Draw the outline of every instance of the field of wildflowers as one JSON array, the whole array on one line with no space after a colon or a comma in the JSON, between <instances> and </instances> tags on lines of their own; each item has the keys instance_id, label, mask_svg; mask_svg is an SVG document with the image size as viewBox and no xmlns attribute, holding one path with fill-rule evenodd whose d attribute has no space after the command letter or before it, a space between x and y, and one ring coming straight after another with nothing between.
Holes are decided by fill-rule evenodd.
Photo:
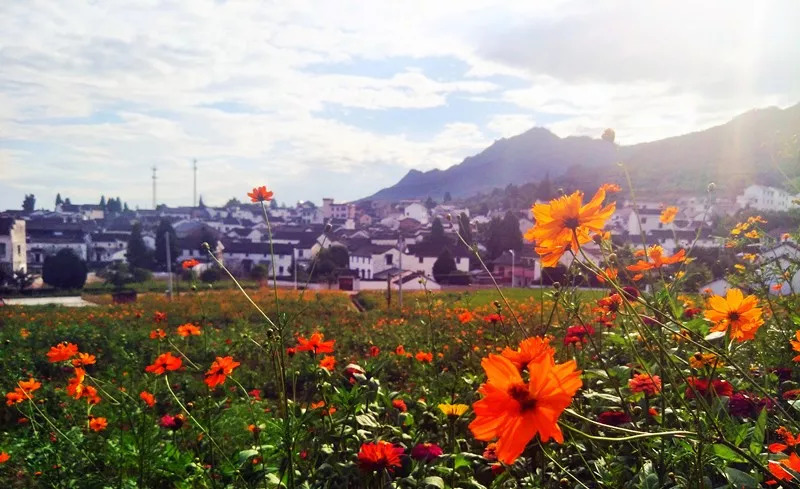
<instances>
[{"instance_id":1,"label":"field of wildflowers","mask_svg":"<svg viewBox=\"0 0 800 489\"><path fill-rule=\"evenodd\" d=\"M498 289L495 303L478 306L448 301L436 293L417 294L404 310L356 310L344 294L263 289L254 293L196 291L173 300L147 295L133 304L80 309L0 308L0 366L6 401L0 410L0 479L2 487L403 488L715 488L800 487L800 430L798 373L793 361L800 360L800 317L796 295L775 293L775 277L792 277L794 272L759 256L760 218L738 223L724 245L739 250L741 260L729 273L734 287L724 296L682 294L683 271L692 258L691 248L667 256L659 246L638 249L628 260L603 231L614 207L607 197L619 187L605 184L586 204L580 191L533 207L537 225L527 234L546 264L556 264L565 254L577 256L565 281L534 300L507 300ZM573 287L571 277L596 275L608 289L598 298ZM248 195L263 204L273 195L261 186ZM583 251L589 245L598 246L604 259L594 263ZM661 220L674 219L675 209L666 208Z\"/></svg>"}]
</instances>

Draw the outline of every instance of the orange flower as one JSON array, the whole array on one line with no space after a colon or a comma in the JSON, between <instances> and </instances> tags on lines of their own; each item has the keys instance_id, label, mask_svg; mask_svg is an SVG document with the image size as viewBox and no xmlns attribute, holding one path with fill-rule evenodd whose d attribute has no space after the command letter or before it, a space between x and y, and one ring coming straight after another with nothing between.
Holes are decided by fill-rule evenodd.
<instances>
[{"instance_id":1,"label":"orange flower","mask_svg":"<svg viewBox=\"0 0 800 489\"><path fill-rule=\"evenodd\" d=\"M85 366L92 365L96 363L96 357L93 355L85 353L78 353L78 358L72 359L72 365L75 367Z\"/></svg>"},{"instance_id":2,"label":"orange flower","mask_svg":"<svg viewBox=\"0 0 800 489\"><path fill-rule=\"evenodd\" d=\"M189 336L197 336L201 335L201 331L199 327L190 323L186 323L181 325L177 328L177 334L185 338Z\"/></svg>"},{"instance_id":3,"label":"orange flower","mask_svg":"<svg viewBox=\"0 0 800 489\"><path fill-rule=\"evenodd\" d=\"M714 324L710 331L728 331L731 337L740 342L753 339L757 330L764 322L762 318L762 310L758 306L757 298L753 295L745 297L739 289L729 289L725 297L713 296L708 299L709 309L704 312L705 317Z\"/></svg>"},{"instance_id":4,"label":"orange flower","mask_svg":"<svg viewBox=\"0 0 800 489\"><path fill-rule=\"evenodd\" d=\"M4 451L2 452L0 452L0 464L5 463L10 459L10 455Z\"/></svg>"},{"instance_id":5,"label":"orange flower","mask_svg":"<svg viewBox=\"0 0 800 489\"><path fill-rule=\"evenodd\" d=\"M629 387L633 393L638 393L643 392L649 395L654 395L662 391L662 383L660 377L656 375L653 376L646 374L635 374L633 378L629 380Z\"/></svg>"},{"instance_id":6,"label":"orange flower","mask_svg":"<svg viewBox=\"0 0 800 489\"><path fill-rule=\"evenodd\" d=\"M159 323L163 322L167 320L167 316L166 313L156 311L153 318L154 322Z\"/></svg>"},{"instance_id":7,"label":"orange flower","mask_svg":"<svg viewBox=\"0 0 800 489\"><path fill-rule=\"evenodd\" d=\"M158 356L154 363L146 367L145 371L158 375L162 375L167 371L171 371L178 370L182 364L182 360L178 357L174 357L171 352L167 352Z\"/></svg>"},{"instance_id":8,"label":"orange flower","mask_svg":"<svg viewBox=\"0 0 800 489\"><path fill-rule=\"evenodd\" d=\"M108 425L107 419L103 417L92 417L89 422L90 429L96 432L102 431L106 429Z\"/></svg>"},{"instance_id":9,"label":"orange flower","mask_svg":"<svg viewBox=\"0 0 800 489\"><path fill-rule=\"evenodd\" d=\"M460 323L464 324L469 322L473 320L474 317L472 313L468 311L466 311L458 315L458 319Z\"/></svg>"},{"instance_id":10,"label":"orange flower","mask_svg":"<svg viewBox=\"0 0 800 489\"><path fill-rule=\"evenodd\" d=\"M84 391L85 370L81 368L75 368L74 373L74 377L70 379L68 385L66 389L68 394L72 397L76 399L80 399Z\"/></svg>"},{"instance_id":11,"label":"orange flower","mask_svg":"<svg viewBox=\"0 0 800 489\"><path fill-rule=\"evenodd\" d=\"M201 263L197 260L193 258L192 258L182 262L182 268L185 269L191 269L200 264Z\"/></svg>"},{"instance_id":12,"label":"orange flower","mask_svg":"<svg viewBox=\"0 0 800 489\"><path fill-rule=\"evenodd\" d=\"M600 233L615 209L615 202L603 207L606 191L602 186L587 204L583 205L583 192L577 191L570 195L551 200L549 204L536 204L531 209L537 224L524 235L527 239L536 243L536 250L542 257L542 265L548 267L553 267L567 249L571 247L573 252L577 252L580 244L588 243L591 239L590 232Z\"/></svg>"},{"instance_id":13,"label":"orange flower","mask_svg":"<svg viewBox=\"0 0 800 489\"><path fill-rule=\"evenodd\" d=\"M78 346L72 343L63 342L55 346L51 347L47 355L49 362L54 363L67 360L78 354Z\"/></svg>"},{"instance_id":14,"label":"orange flower","mask_svg":"<svg viewBox=\"0 0 800 489\"><path fill-rule=\"evenodd\" d=\"M251 198L251 202L261 202L268 201L272 200L274 194L272 191L268 191L265 186L260 186L262 187L257 187L247 194Z\"/></svg>"},{"instance_id":15,"label":"orange flower","mask_svg":"<svg viewBox=\"0 0 800 489\"><path fill-rule=\"evenodd\" d=\"M795 336L797 340L791 340L790 342L794 351L800 353L800 330L797 330ZM793 358L793 361L798 362L800 362L800 354Z\"/></svg>"},{"instance_id":16,"label":"orange flower","mask_svg":"<svg viewBox=\"0 0 800 489\"><path fill-rule=\"evenodd\" d=\"M402 466L401 457L404 452L403 448L382 440L375 443L363 443L358 454L358 464L361 470L365 472L381 472L385 470L392 472L394 468Z\"/></svg>"},{"instance_id":17,"label":"orange flower","mask_svg":"<svg viewBox=\"0 0 800 489\"><path fill-rule=\"evenodd\" d=\"M217 357L209 369L206 373L204 382L211 388L223 383L226 379L240 363L233 360L233 359L230 355L225 357Z\"/></svg>"},{"instance_id":18,"label":"orange flower","mask_svg":"<svg viewBox=\"0 0 800 489\"><path fill-rule=\"evenodd\" d=\"M612 281L617 279L618 275L618 270L615 268L606 268L604 271L605 276L601 274L596 274L596 277L599 283L606 283L605 275Z\"/></svg>"},{"instance_id":19,"label":"orange flower","mask_svg":"<svg viewBox=\"0 0 800 489\"><path fill-rule=\"evenodd\" d=\"M782 459L778 461L769 461L768 468L772 475L777 479L787 481L794 479L792 474L781 467L782 464L795 472L800 472L800 458L796 453L792 453L789 458Z\"/></svg>"},{"instance_id":20,"label":"orange flower","mask_svg":"<svg viewBox=\"0 0 800 489\"><path fill-rule=\"evenodd\" d=\"M659 268L663 266L685 261L686 260L685 251L682 249L673 255L665 258L663 248L659 245L654 245L649 247L648 246L646 253L641 250L637 251L636 256L642 256L646 254L649 260L650 261L640 260L635 264L627 267L629 271L639 272Z\"/></svg>"},{"instance_id":21,"label":"orange flower","mask_svg":"<svg viewBox=\"0 0 800 489\"><path fill-rule=\"evenodd\" d=\"M395 354L399 356L404 356L407 354L403 345L398 345L395 350Z\"/></svg>"},{"instance_id":22,"label":"orange flower","mask_svg":"<svg viewBox=\"0 0 800 489\"><path fill-rule=\"evenodd\" d=\"M19 381L18 386L13 391L6 393L6 404L9 406L21 403L28 399L33 397L32 393L40 388L41 384L31 377L28 381Z\"/></svg>"},{"instance_id":23,"label":"orange flower","mask_svg":"<svg viewBox=\"0 0 800 489\"><path fill-rule=\"evenodd\" d=\"M420 351L415 354L415 356L416 360L423 363L431 363L433 359L433 356L431 352L426 352Z\"/></svg>"},{"instance_id":24,"label":"orange flower","mask_svg":"<svg viewBox=\"0 0 800 489\"><path fill-rule=\"evenodd\" d=\"M141 400L145 402L148 406L148 407L152 407L154 406L156 401L154 395L146 391L142 391L139 396Z\"/></svg>"},{"instance_id":25,"label":"orange flower","mask_svg":"<svg viewBox=\"0 0 800 489\"><path fill-rule=\"evenodd\" d=\"M319 363L319 367L328 370L330 373L335 367L336 361L335 356L325 355Z\"/></svg>"},{"instance_id":26,"label":"orange flower","mask_svg":"<svg viewBox=\"0 0 800 489\"><path fill-rule=\"evenodd\" d=\"M298 346L296 347L297 351L311 351L315 354L320 353L332 353L333 351L335 340L324 341L324 335L318 332L312 334L310 340L302 336L298 337Z\"/></svg>"},{"instance_id":27,"label":"orange flower","mask_svg":"<svg viewBox=\"0 0 800 489\"><path fill-rule=\"evenodd\" d=\"M507 464L513 463L524 450L528 442L538 433L542 441L553 439L563 444L563 436L557 422L560 415L569 404L582 383L575 361L555 365L551 357L544 357L528 365L528 372L535 372L528 382L523 381L519 370L509 359L496 355L490 355L481 362L489 381L478 388L483 398L472 405L476 417L469 426L475 437L483 442L497 439L496 450L498 459Z\"/></svg>"},{"instance_id":28,"label":"orange flower","mask_svg":"<svg viewBox=\"0 0 800 489\"><path fill-rule=\"evenodd\" d=\"M602 184L600 188L606 192L607 193L616 193L621 191L621 187L617 184L611 183L604 183L606 184Z\"/></svg>"},{"instance_id":29,"label":"orange flower","mask_svg":"<svg viewBox=\"0 0 800 489\"><path fill-rule=\"evenodd\" d=\"M665 208L660 215L659 219L661 223L667 224L673 222L678 212L678 208L674 206L670 206Z\"/></svg>"},{"instance_id":30,"label":"orange flower","mask_svg":"<svg viewBox=\"0 0 800 489\"><path fill-rule=\"evenodd\" d=\"M166 332L163 330L159 328L150 331L149 335L150 339L162 339L166 337Z\"/></svg>"},{"instance_id":31,"label":"orange flower","mask_svg":"<svg viewBox=\"0 0 800 489\"><path fill-rule=\"evenodd\" d=\"M501 355L509 360L521 371L525 369L531 362L547 357L552 359L555 353L554 349L549 345L550 340L547 338L537 337L528 338L520 342L519 346L515 351L507 347L502 351Z\"/></svg>"}]
</instances>

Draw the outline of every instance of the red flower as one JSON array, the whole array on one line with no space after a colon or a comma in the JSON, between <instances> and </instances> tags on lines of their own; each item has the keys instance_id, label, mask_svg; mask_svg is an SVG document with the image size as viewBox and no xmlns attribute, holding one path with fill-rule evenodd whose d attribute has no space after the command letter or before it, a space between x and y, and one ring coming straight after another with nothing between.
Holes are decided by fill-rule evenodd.
<instances>
[{"instance_id":1,"label":"red flower","mask_svg":"<svg viewBox=\"0 0 800 489\"><path fill-rule=\"evenodd\" d=\"M392 473L394 469L402 466L400 457L404 454L404 449L385 441L379 441L376 443L364 443L361 447L358 456L358 460L359 468L365 472L379 472L385 469Z\"/></svg>"},{"instance_id":2,"label":"red flower","mask_svg":"<svg viewBox=\"0 0 800 489\"><path fill-rule=\"evenodd\" d=\"M392 401L392 406L398 410L402 412L407 412L407 406L405 402L401 399L395 399L393 400Z\"/></svg>"},{"instance_id":3,"label":"red flower","mask_svg":"<svg viewBox=\"0 0 800 489\"><path fill-rule=\"evenodd\" d=\"M369 348L369 353L367 354L371 357L376 357L380 354L380 350L377 346L373 345Z\"/></svg>"},{"instance_id":4,"label":"red flower","mask_svg":"<svg viewBox=\"0 0 800 489\"><path fill-rule=\"evenodd\" d=\"M161 375L168 371L178 370L182 364L182 360L178 357L174 357L170 352L162 354L150 365L145 368L145 372L153 373L157 375Z\"/></svg>"},{"instance_id":5,"label":"red flower","mask_svg":"<svg viewBox=\"0 0 800 489\"><path fill-rule=\"evenodd\" d=\"M472 321L474 317L472 313L468 311L466 311L458 315L458 319L461 324L464 324Z\"/></svg>"},{"instance_id":6,"label":"red flower","mask_svg":"<svg viewBox=\"0 0 800 489\"><path fill-rule=\"evenodd\" d=\"M177 334L185 338L189 336L198 336L202 334L199 327L190 323L186 323L181 325L177 328Z\"/></svg>"},{"instance_id":7,"label":"red flower","mask_svg":"<svg viewBox=\"0 0 800 489\"><path fill-rule=\"evenodd\" d=\"M224 383L226 379L240 363L233 360L233 359L230 355L225 357L217 357L205 375L205 382L209 388L213 388L218 385Z\"/></svg>"},{"instance_id":8,"label":"red flower","mask_svg":"<svg viewBox=\"0 0 800 489\"><path fill-rule=\"evenodd\" d=\"M156 401L154 395L146 391L142 391L139 396L141 400L142 400L149 406L147 407L152 407L154 406Z\"/></svg>"},{"instance_id":9,"label":"red flower","mask_svg":"<svg viewBox=\"0 0 800 489\"><path fill-rule=\"evenodd\" d=\"M688 386L684 396L688 399L695 399L695 390L700 395L704 397L708 396L712 392L717 396L721 397L724 396L730 397L733 393L733 388L731 384L724 380L714 379L709 386L709 381L706 379L698 379L690 376L687 380Z\"/></svg>"},{"instance_id":10,"label":"red flower","mask_svg":"<svg viewBox=\"0 0 800 489\"><path fill-rule=\"evenodd\" d=\"M150 339L162 339L166 337L166 332L162 329L158 328L150 331L149 335Z\"/></svg>"},{"instance_id":11,"label":"red flower","mask_svg":"<svg viewBox=\"0 0 800 489\"><path fill-rule=\"evenodd\" d=\"M167 317L166 313L156 311L153 318L154 322L159 323L166 321Z\"/></svg>"},{"instance_id":12,"label":"red flower","mask_svg":"<svg viewBox=\"0 0 800 489\"><path fill-rule=\"evenodd\" d=\"M293 357L296 353L296 349L293 347L287 347L286 349L286 353L288 357Z\"/></svg>"},{"instance_id":13,"label":"red flower","mask_svg":"<svg viewBox=\"0 0 800 489\"><path fill-rule=\"evenodd\" d=\"M633 378L629 380L629 387L633 393L643 392L649 395L655 395L661 391L662 384L659 376L653 376L646 374L635 374Z\"/></svg>"},{"instance_id":14,"label":"red flower","mask_svg":"<svg viewBox=\"0 0 800 489\"><path fill-rule=\"evenodd\" d=\"M320 353L332 353L333 351L335 340L324 341L324 335L318 332L314 332L311 336L309 340L302 336L298 337L298 345L296 348L297 351L310 351L315 354Z\"/></svg>"},{"instance_id":15,"label":"red flower","mask_svg":"<svg viewBox=\"0 0 800 489\"><path fill-rule=\"evenodd\" d=\"M91 430L97 432L102 431L106 429L108 425L107 419L103 417L92 417L89 422L89 426Z\"/></svg>"},{"instance_id":16,"label":"red flower","mask_svg":"<svg viewBox=\"0 0 800 489\"><path fill-rule=\"evenodd\" d=\"M72 343L63 342L55 346L51 347L47 355L49 362L54 363L67 360L78 354L78 346Z\"/></svg>"},{"instance_id":17,"label":"red flower","mask_svg":"<svg viewBox=\"0 0 800 489\"><path fill-rule=\"evenodd\" d=\"M618 426L630 422L631 418L625 413L621 411L606 411L598 414L597 421L600 423L609 425L614 426Z\"/></svg>"},{"instance_id":18,"label":"red flower","mask_svg":"<svg viewBox=\"0 0 800 489\"><path fill-rule=\"evenodd\" d=\"M434 460L443 454L442 448L433 443L419 443L411 450L411 457L420 461L429 462Z\"/></svg>"},{"instance_id":19,"label":"red flower","mask_svg":"<svg viewBox=\"0 0 800 489\"><path fill-rule=\"evenodd\" d=\"M183 261L182 266L183 269L191 269L200 264L201 263L197 260L193 258Z\"/></svg>"},{"instance_id":20,"label":"red flower","mask_svg":"<svg viewBox=\"0 0 800 489\"><path fill-rule=\"evenodd\" d=\"M329 372L333 370L335 368L336 360L334 356L327 355L322 358L322 359L319 364L320 367L329 371Z\"/></svg>"},{"instance_id":21,"label":"red flower","mask_svg":"<svg viewBox=\"0 0 800 489\"><path fill-rule=\"evenodd\" d=\"M271 201L274 194L272 191L267 191L266 186L262 186L253 188L252 192L246 194L251 198L251 202L258 202Z\"/></svg>"},{"instance_id":22,"label":"red flower","mask_svg":"<svg viewBox=\"0 0 800 489\"><path fill-rule=\"evenodd\" d=\"M7 453L3 451L4 452L0 452L0 464L5 463L10 459L10 455Z\"/></svg>"},{"instance_id":23,"label":"red flower","mask_svg":"<svg viewBox=\"0 0 800 489\"><path fill-rule=\"evenodd\" d=\"M433 357L432 353L420 351L416 353L415 357L417 361L424 363L431 363L433 359Z\"/></svg>"}]
</instances>

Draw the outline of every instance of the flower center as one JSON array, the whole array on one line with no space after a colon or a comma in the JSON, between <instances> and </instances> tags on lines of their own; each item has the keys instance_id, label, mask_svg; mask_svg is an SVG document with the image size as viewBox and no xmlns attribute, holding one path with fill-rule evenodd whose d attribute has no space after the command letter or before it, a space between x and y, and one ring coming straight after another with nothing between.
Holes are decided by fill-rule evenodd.
<instances>
[{"instance_id":1,"label":"flower center","mask_svg":"<svg viewBox=\"0 0 800 489\"><path fill-rule=\"evenodd\" d=\"M740 319L740 314L736 311L730 311L728 314L728 320L732 322L734 322Z\"/></svg>"},{"instance_id":2,"label":"flower center","mask_svg":"<svg viewBox=\"0 0 800 489\"><path fill-rule=\"evenodd\" d=\"M534 409L536 406L536 400L530 397L528 386L524 383L517 383L510 386L508 390L508 394L519 403L521 412L525 412Z\"/></svg>"},{"instance_id":3,"label":"flower center","mask_svg":"<svg viewBox=\"0 0 800 489\"><path fill-rule=\"evenodd\" d=\"M565 219L564 220L564 225L566 228L573 229L577 229L577 228L580 224L578 217L569 217Z\"/></svg>"}]
</instances>

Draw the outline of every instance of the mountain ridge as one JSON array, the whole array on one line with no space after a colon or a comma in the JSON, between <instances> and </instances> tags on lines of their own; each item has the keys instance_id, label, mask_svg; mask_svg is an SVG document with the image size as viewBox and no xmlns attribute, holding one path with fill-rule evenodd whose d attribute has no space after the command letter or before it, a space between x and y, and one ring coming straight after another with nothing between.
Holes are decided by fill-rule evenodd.
<instances>
[{"instance_id":1,"label":"mountain ridge","mask_svg":"<svg viewBox=\"0 0 800 489\"><path fill-rule=\"evenodd\" d=\"M362 200L391 200L440 198L447 192L458 199L508 185L539 181L547 177L557 178L569 175L605 179L619 177L617 162L624 161L635 183L646 188L695 190L711 181L721 184L737 186L750 179L769 184L780 183L781 171L790 170L790 176L800 175L800 158L792 158L798 154L780 155L776 163L775 155L770 155L771 145L781 148L788 143L797 145L797 134L800 130L800 103L783 109L774 106L749 110L736 116L726 123L693 132L652 141L623 146L614 145L606 141L585 136L569 136L562 138L543 127L535 127L515 136L499 139L482 151L446 169L423 171L412 169L393 186L385 188ZM766 163L789 166L771 174Z\"/></svg>"}]
</instances>

